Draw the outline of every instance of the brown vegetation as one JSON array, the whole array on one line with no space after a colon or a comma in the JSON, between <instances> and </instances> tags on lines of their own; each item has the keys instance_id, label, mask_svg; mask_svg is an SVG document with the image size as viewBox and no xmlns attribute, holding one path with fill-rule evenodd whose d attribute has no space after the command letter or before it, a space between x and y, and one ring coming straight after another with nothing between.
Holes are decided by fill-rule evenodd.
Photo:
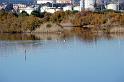
<instances>
[{"instance_id":1,"label":"brown vegetation","mask_svg":"<svg viewBox=\"0 0 124 82\"><path fill-rule=\"evenodd\" d=\"M0 30L1 28L0 32L9 32L13 33L18 32L29 32L35 29L35 28L40 26L41 20L39 18L32 16L20 16L18 17L11 13L5 13L2 15L0 15Z\"/></svg>"},{"instance_id":2,"label":"brown vegetation","mask_svg":"<svg viewBox=\"0 0 124 82\"><path fill-rule=\"evenodd\" d=\"M106 30L110 29L110 27L117 25L124 25L124 13L110 12L100 12L102 13L98 12L93 12L87 11L84 11L80 12L74 15L75 16L73 20L70 21L76 26L83 27L90 27L92 29L98 30L102 29Z\"/></svg>"},{"instance_id":3,"label":"brown vegetation","mask_svg":"<svg viewBox=\"0 0 124 82\"><path fill-rule=\"evenodd\" d=\"M11 13L6 12L3 10L1 10L0 13L0 32L9 32L14 33L31 32L35 32L36 28L39 33L41 31L38 31L39 27L41 29L49 30L51 32L50 30L60 28L59 24L61 24L69 22L69 25L71 22L74 26L78 27L82 27L88 31L89 29L89 28L93 30L102 30L106 32L108 32L114 24L115 25L124 25L124 13L114 12L115 11L100 12L82 11L81 12L63 11L58 11L54 13L53 14L44 12L45 13L40 13L35 11L34 10L30 16L25 12L20 13L19 15ZM48 24L49 23L51 24Z\"/></svg>"}]
</instances>

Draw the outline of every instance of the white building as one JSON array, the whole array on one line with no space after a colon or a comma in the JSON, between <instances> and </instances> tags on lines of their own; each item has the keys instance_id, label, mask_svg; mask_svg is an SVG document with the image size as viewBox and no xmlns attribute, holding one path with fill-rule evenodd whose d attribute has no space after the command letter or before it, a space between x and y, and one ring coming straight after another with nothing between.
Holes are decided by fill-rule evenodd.
<instances>
[{"instance_id":1,"label":"white building","mask_svg":"<svg viewBox=\"0 0 124 82\"><path fill-rule=\"evenodd\" d=\"M71 0L36 0L37 4L43 4L48 2L51 3L71 3Z\"/></svg>"},{"instance_id":2,"label":"white building","mask_svg":"<svg viewBox=\"0 0 124 82\"><path fill-rule=\"evenodd\" d=\"M46 11L47 7L48 6L42 6L40 9L40 11L41 13Z\"/></svg>"},{"instance_id":3,"label":"white building","mask_svg":"<svg viewBox=\"0 0 124 82\"><path fill-rule=\"evenodd\" d=\"M76 11L81 11L80 6L76 6L72 9Z\"/></svg>"},{"instance_id":4,"label":"white building","mask_svg":"<svg viewBox=\"0 0 124 82\"><path fill-rule=\"evenodd\" d=\"M68 10L72 11L72 6L70 5L63 7L63 11L67 11Z\"/></svg>"},{"instance_id":5,"label":"white building","mask_svg":"<svg viewBox=\"0 0 124 82\"><path fill-rule=\"evenodd\" d=\"M55 0L37 0L37 4L40 4L49 3L47 2L51 3L55 3Z\"/></svg>"},{"instance_id":6,"label":"white building","mask_svg":"<svg viewBox=\"0 0 124 82\"><path fill-rule=\"evenodd\" d=\"M94 3L95 5L95 0L81 0L80 3L80 11L83 7L85 10L89 10L94 11L95 10Z\"/></svg>"},{"instance_id":7,"label":"white building","mask_svg":"<svg viewBox=\"0 0 124 82\"><path fill-rule=\"evenodd\" d=\"M15 5L19 7L19 9L25 8L28 7L24 4L17 4Z\"/></svg>"},{"instance_id":8,"label":"white building","mask_svg":"<svg viewBox=\"0 0 124 82\"><path fill-rule=\"evenodd\" d=\"M118 5L113 3L109 4L106 6L106 9L109 9L117 11L118 9Z\"/></svg>"},{"instance_id":9,"label":"white building","mask_svg":"<svg viewBox=\"0 0 124 82\"><path fill-rule=\"evenodd\" d=\"M59 8L51 7L43 6L42 8L41 6L40 12L44 12L53 13L57 11L61 11L61 9Z\"/></svg>"},{"instance_id":10,"label":"white building","mask_svg":"<svg viewBox=\"0 0 124 82\"><path fill-rule=\"evenodd\" d=\"M27 8L23 8L19 10L20 14L22 11L25 11L30 15L32 11L36 10L35 9L31 7L25 7Z\"/></svg>"},{"instance_id":11,"label":"white building","mask_svg":"<svg viewBox=\"0 0 124 82\"><path fill-rule=\"evenodd\" d=\"M56 0L57 3L71 3L73 1L71 0Z\"/></svg>"},{"instance_id":12,"label":"white building","mask_svg":"<svg viewBox=\"0 0 124 82\"><path fill-rule=\"evenodd\" d=\"M95 10L94 6L95 2L95 0L85 0L84 3L85 6L83 7L87 10L91 10L91 11Z\"/></svg>"}]
</instances>

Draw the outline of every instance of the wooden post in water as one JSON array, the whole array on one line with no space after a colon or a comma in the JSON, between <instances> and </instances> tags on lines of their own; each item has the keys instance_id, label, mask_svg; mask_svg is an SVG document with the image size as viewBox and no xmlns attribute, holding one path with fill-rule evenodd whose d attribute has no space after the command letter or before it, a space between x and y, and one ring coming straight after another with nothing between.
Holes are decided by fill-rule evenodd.
<instances>
[{"instance_id":1,"label":"wooden post in water","mask_svg":"<svg viewBox=\"0 0 124 82\"><path fill-rule=\"evenodd\" d=\"M25 61L26 63L27 55L26 57L26 52L27 52L25 48Z\"/></svg>"}]
</instances>

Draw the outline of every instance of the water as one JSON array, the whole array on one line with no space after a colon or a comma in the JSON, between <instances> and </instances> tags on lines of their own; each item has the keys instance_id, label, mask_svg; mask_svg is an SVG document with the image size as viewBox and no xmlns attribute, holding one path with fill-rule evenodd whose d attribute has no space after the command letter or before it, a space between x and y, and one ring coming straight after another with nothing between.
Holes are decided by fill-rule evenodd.
<instances>
[{"instance_id":1,"label":"water","mask_svg":"<svg viewBox=\"0 0 124 82\"><path fill-rule=\"evenodd\" d=\"M0 82L124 82L124 35L117 35L113 34L109 35L100 35L90 34L90 35L86 33L87 34L75 34L77 35L70 34L66 35L46 34L38 34L34 35L22 34L0 34Z\"/></svg>"}]
</instances>

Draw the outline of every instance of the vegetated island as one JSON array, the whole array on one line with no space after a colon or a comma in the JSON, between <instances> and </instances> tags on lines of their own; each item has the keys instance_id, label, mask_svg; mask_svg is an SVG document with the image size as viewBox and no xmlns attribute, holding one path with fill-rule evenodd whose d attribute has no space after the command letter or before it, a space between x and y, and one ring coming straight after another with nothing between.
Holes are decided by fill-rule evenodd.
<instances>
[{"instance_id":1,"label":"vegetated island","mask_svg":"<svg viewBox=\"0 0 124 82\"><path fill-rule=\"evenodd\" d=\"M41 13L37 11L33 11L30 16L27 12L23 11L19 14L10 12L5 12L7 11L3 10L4 9L0 10L0 33L61 33L67 30L79 32L77 31L83 31L100 32L105 32L109 33L116 32L124 32L124 26L123 28L124 22L124 14L123 12L119 12L111 10L97 11L91 12L93 11L88 11L82 10L81 12L73 11L58 11L52 14L47 12Z\"/></svg>"}]
</instances>

